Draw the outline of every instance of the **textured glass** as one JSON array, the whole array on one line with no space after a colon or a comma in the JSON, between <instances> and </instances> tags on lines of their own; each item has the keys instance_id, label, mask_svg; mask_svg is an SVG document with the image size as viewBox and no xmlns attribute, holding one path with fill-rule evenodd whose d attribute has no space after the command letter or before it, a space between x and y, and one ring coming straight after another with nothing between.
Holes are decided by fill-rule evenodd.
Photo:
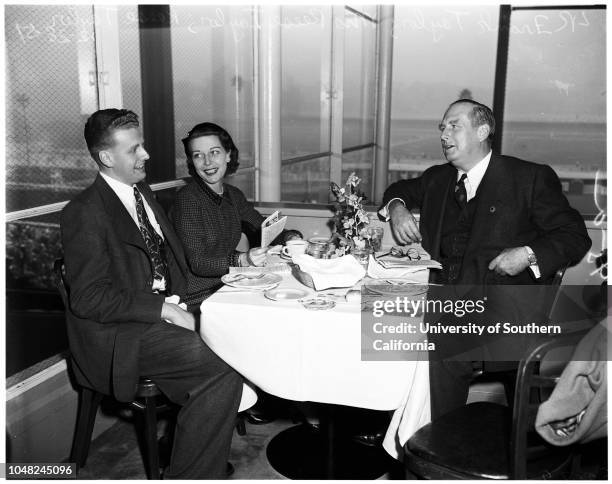
<instances>
[{"instance_id":1,"label":"textured glass","mask_svg":"<svg viewBox=\"0 0 612 484\"><path fill-rule=\"evenodd\" d=\"M177 177L188 176L184 150L181 140L194 125L203 122L213 122L223 127L230 133L239 151L240 167L254 166L253 57L253 8L246 6L189 6L171 5L171 28L175 125L176 139L176 167ZM254 193L254 171L234 178L246 193Z\"/></svg>"},{"instance_id":2,"label":"textured glass","mask_svg":"<svg viewBox=\"0 0 612 484\"><path fill-rule=\"evenodd\" d=\"M487 105L492 106L496 55L499 6L442 5L436 6L412 6L397 4L395 8L393 67L390 180L396 179L398 171L408 176L421 172L429 166L444 162L437 126L449 104L459 98L470 97Z\"/></svg>"},{"instance_id":3,"label":"textured glass","mask_svg":"<svg viewBox=\"0 0 612 484\"><path fill-rule=\"evenodd\" d=\"M343 131L342 143L344 148L374 142L374 125L376 96L375 61L376 37L376 23L345 10L345 20L343 28L345 39L344 70Z\"/></svg>"},{"instance_id":4,"label":"textured glass","mask_svg":"<svg viewBox=\"0 0 612 484\"><path fill-rule=\"evenodd\" d=\"M595 200L594 195L595 178L605 184L606 168L606 10L537 10L513 11L511 18L510 42L503 133L502 153L550 165L555 169L572 204L584 214L597 213L596 203L605 208L605 199Z\"/></svg>"},{"instance_id":5,"label":"textured glass","mask_svg":"<svg viewBox=\"0 0 612 484\"><path fill-rule=\"evenodd\" d=\"M288 164L283 164L281 174L281 201L287 201L309 203L327 203L329 200L330 173L329 166L330 161L328 156L320 158Z\"/></svg>"},{"instance_id":6,"label":"textured glass","mask_svg":"<svg viewBox=\"0 0 612 484\"><path fill-rule=\"evenodd\" d=\"M88 115L98 108L92 6L30 6L10 5L5 7L5 49L6 62L5 93L6 107L6 208L8 212L70 199L93 180L97 170L87 151L83 138L83 124Z\"/></svg>"},{"instance_id":7,"label":"textured glass","mask_svg":"<svg viewBox=\"0 0 612 484\"><path fill-rule=\"evenodd\" d=\"M283 159L328 151L330 147L330 107L332 98L338 95L331 87L331 7L321 6L285 6L281 7L282 17L281 31L282 69L281 126L281 147Z\"/></svg>"}]
</instances>

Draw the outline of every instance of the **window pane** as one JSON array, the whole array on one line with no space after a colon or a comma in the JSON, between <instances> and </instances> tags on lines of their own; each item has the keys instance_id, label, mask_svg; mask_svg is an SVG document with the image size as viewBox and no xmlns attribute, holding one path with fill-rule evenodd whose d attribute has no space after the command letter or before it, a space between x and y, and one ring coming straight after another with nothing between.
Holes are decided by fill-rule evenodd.
<instances>
[{"instance_id":1,"label":"window pane","mask_svg":"<svg viewBox=\"0 0 612 484\"><path fill-rule=\"evenodd\" d=\"M8 212L70 199L81 189L91 182L97 170L87 151L83 138L83 125L87 116L97 108L96 75L92 8L85 6L22 6L10 5L5 7L6 69L6 199Z\"/></svg>"},{"instance_id":2,"label":"window pane","mask_svg":"<svg viewBox=\"0 0 612 484\"><path fill-rule=\"evenodd\" d=\"M142 114L140 52L140 46L138 26L138 22L131 21L138 18L138 9L137 5L117 7L118 30L120 50L121 90L122 88L123 107L136 112L140 117ZM143 123L141 117L141 129Z\"/></svg>"},{"instance_id":3,"label":"window pane","mask_svg":"<svg viewBox=\"0 0 612 484\"><path fill-rule=\"evenodd\" d=\"M254 166L253 81L253 27L252 8L244 6L183 6L171 5L171 22L174 104L177 160L176 167L177 177L188 176L184 150L181 140L194 125L209 121L220 125L229 132L239 150L241 167ZM254 175L251 171L250 175L242 175L242 187L246 192L254 193Z\"/></svg>"},{"instance_id":4,"label":"window pane","mask_svg":"<svg viewBox=\"0 0 612 484\"><path fill-rule=\"evenodd\" d=\"M391 141L390 180L395 177L392 170L419 172L431 165L444 162L437 126L448 104L462 97L470 97L490 106L492 105L497 42L498 6L442 6L422 7L395 5Z\"/></svg>"},{"instance_id":5,"label":"window pane","mask_svg":"<svg viewBox=\"0 0 612 484\"><path fill-rule=\"evenodd\" d=\"M326 203L329 199L329 188L330 184L329 173L329 165L330 161L328 156L321 158L287 164L283 164L281 175L281 200L308 203Z\"/></svg>"},{"instance_id":6,"label":"window pane","mask_svg":"<svg viewBox=\"0 0 612 484\"><path fill-rule=\"evenodd\" d=\"M595 213L595 204L593 194L596 172L605 178L606 164L606 29L605 18L606 10L534 10L516 11L512 12L502 153L550 165L556 170L573 205L585 214Z\"/></svg>"},{"instance_id":7,"label":"window pane","mask_svg":"<svg viewBox=\"0 0 612 484\"><path fill-rule=\"evenodd\" d=\"M358 177L362 179L358 189L365 195L366 199L365 203L372 203L371 195L372 191L372 162L374 155L374 148L368 148L348 153L344 153L342 159L342 177L341 181L344 183L352 172L355 172Z\"/></svg>"},{"instance_id":8,"label":"window pane","mask_svg":"<svg viewBox=\"0 0 612 484\"><path fill-rule=\"evenodd\" d=\"M376 24L345 9L345 22L343 27L345 38L344 68L343 131L342 143L344 148L374 142L374 120L376 95L375 70Z\"/></svg>"},{"instance_id":9,"label":"window pane","mask_svg":"<svg viewBox=\"0 0 612 484\"><path fill-rule=\"evenodd\" d=\"M320 6L312 7L282 6L281 10L283 22L281 28L282 66L281 130L282 136L281 147L283 160L303 155L330 151L330 98L335 95L331 90L331 7Z\"/></svg>"}]
</instances>

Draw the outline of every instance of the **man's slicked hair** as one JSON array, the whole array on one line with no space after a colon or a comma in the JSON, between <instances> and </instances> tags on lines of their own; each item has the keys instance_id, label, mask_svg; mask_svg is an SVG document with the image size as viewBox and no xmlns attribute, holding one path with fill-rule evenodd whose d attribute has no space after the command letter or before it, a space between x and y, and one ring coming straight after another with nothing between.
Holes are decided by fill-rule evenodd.
<instances>
[{"instance_id":1,"label":"man's slicked hair","mask_svg":"<svg viewBox=\"0 0 612 484\"><path fill-rule=\"evenodd\" d=\"M139 128L139 119L137 114L130 110L111 108L97 111L90 116L85 124L84 135L89 152L96 163L100 164L99 152L111 148L113 145L112 137L115 131L123 129L135 128Z\"/></svg>"},{"instance_id":2,"label":"man's slicked hair","mask_svg":"<svg viewBox=\"0 0 612 484\"><path fill-rule=\"evenodd\" d=\"M489 125L489 134L488 139L491 144L494 137L496 125L495 119L492 110L487 106L471 99L460 99L450 104L448 110L452 106L458 104L468 104L472 105L472 109L468 115L471 123L472 127L477 128L485 124Z\"/></svg>"}]
</instances>

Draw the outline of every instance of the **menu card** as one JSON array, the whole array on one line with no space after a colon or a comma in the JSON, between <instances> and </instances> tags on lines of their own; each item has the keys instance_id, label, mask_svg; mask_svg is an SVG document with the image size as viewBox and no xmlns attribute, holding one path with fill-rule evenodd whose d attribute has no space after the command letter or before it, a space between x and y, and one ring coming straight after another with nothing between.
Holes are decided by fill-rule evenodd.
<instances>
[{"instance_id":1,"label":"menu card","mask_svg":"<svg viewBox=\"0 0 612 484\"><path fill-rule=\"evenodd\" d=\"M276 211L267 218L262 222L261 239L261 247L268 247L273 240L283 231L287 220L286 216L281 217L280 212Z\"/></svg>"}]
</instances>

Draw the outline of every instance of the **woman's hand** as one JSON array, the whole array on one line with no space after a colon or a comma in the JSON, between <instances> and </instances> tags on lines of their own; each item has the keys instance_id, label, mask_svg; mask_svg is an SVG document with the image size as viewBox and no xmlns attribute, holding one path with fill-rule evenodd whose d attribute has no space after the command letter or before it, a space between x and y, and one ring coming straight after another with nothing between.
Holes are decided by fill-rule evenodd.
<instances>
[{"instance_id":1,"label":"woman's hand","mask_svg":"<svg viewBox=\"0 0 612 484\"><path fill-rule=\"evenodd\" d=\"M257 247L249 250L246 254L247 261L250 266L264 266L266 262L266 257L268 249L267 247L265 248Z\"/></svg>"}]
</instances>

